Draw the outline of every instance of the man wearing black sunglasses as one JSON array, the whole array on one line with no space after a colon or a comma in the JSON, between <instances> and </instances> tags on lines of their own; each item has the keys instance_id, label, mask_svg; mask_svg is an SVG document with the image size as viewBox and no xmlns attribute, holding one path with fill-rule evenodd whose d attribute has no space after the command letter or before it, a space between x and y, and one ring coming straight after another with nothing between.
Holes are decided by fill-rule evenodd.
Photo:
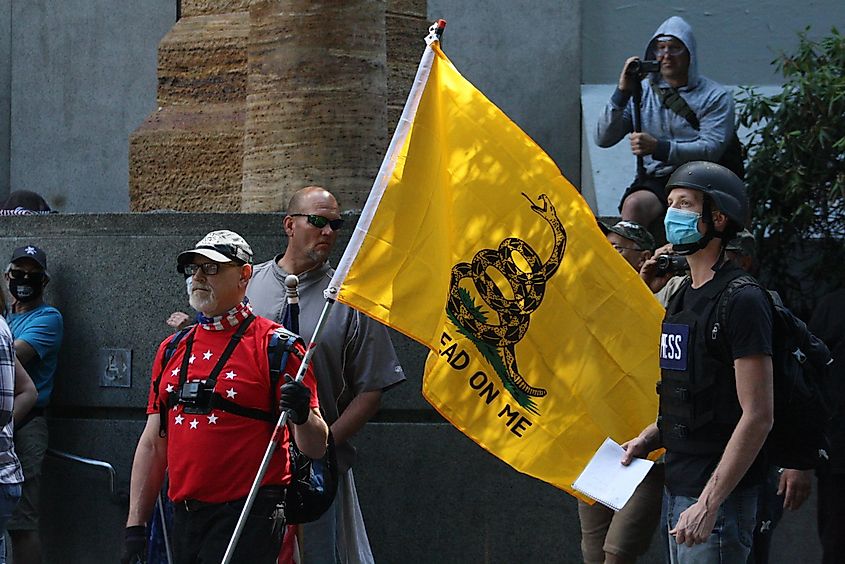
<instances>
[{"instance_id":1,"label":"man wearing black sunglasses","mask_svg":"<svg viewBox=\"0 0 845 564\"><path fill-rule=\"evenodd\" d=\"M379 409L382 393L405 379L386 329L383 325L340 303L335 303L312 360L316 377L321 409L334 437L340 471L338 493L334 504L318 521L304 525L304 559L311 564L335 563L336 554L341 555L341 561L355 564L373 561L358 503L351 468L356 451L349 441ZM283 224L288 239L286 251L272 260L256 266L246 293L257 314L280 322L285 318L286 296L285 278L292 273L299 278L300 334L309 341L325 303L323 293L334 272L327 261L343 223L338 203L330 191L312 185L296 192L289 202Z\"/></svg>"},{"instance_id":2,"label":"man wearing black sunglasses","mask_svg":"<svg viewBox=\"0 0 845 564\"><path fill-rule=\"evenodd\" d=\"M47 270L47 257L43 250L33 245L25 245L14 250L4 277L13 302L8 320L15 342L16 356L33 380L38 394L35 406L15 427L15 449L24 471L24 482L21 500L8 525L16 562L40 562L41 546L38 531L38 514L41 468L48 441L47 424L43 410L48 405L53 387L59 349L63 338L63 321L60 311L44 302L43 293L50 279Z\"/></svg>"}]
</instances>

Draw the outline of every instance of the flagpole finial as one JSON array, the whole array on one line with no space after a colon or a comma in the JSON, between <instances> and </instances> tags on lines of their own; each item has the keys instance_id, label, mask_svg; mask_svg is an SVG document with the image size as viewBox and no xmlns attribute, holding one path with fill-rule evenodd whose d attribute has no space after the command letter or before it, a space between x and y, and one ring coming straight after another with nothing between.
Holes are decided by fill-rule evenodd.
<instances>
[{"instance_id":1,"label":"flagpole finial","mask_svg":"<svg viewBox=\"0 0 845 564\"><path fill-rule=\"evenodd\" d=\"M431 25L429 29L429 33L425 39L427 45L431 45L435 41L440 41L444 32L446 24L446 20L442 19L438 19Z\"/></svg>"}]
</instances>

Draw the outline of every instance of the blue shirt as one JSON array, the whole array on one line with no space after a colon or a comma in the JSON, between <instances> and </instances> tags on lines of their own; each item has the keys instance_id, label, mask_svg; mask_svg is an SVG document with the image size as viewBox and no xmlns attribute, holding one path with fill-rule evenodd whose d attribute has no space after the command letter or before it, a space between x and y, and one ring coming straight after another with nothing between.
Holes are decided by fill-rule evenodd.
<instances>
[{"instance_id":1,"label":"blue shirt","mask_svg":"<svg viewBox=\"0 0 845 564\"><path fill-rule=\"evenodd\" d=\"M63 323L61 313L54 307L44 304L28 312L8 315L8 320L14 339L24 341L35 350L38 356L24 365L38 391L36 407L45 407L48 403L53 389L54 377L56 371L58 355L63 336Z\"/></svg>"}]
</instances>

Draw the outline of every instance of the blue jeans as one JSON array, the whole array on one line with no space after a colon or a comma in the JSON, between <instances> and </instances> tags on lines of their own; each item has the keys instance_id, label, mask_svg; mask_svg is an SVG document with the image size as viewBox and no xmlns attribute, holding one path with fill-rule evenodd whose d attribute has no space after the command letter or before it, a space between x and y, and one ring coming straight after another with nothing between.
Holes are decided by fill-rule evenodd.
<instances>
[{"instance_id":1,"label":"blue jeans","mask_svg":"<svg viewBox=\"0 0 845 564\"><path fill-rule=\"evenodd\" d=\"M736 490L730 494L719 508L713 531L706 542L690 547L676 544L674 537L670 537L669 542L670 556L672 564L745 564L751 549L753 533L756 522L756 515L758 488L753 487ZM681 496L672 496L667 490L667 525L669 530L673 529L677 523L681 513L696 502L696 498Z\"/></svg>"},{"instance_id":2,"label":"blue jeans","mask_svg":"<svg viewBox=\"0 0 845 564\"><path fill-rule=\"evenodd\" d=\"M5 564L6 560L5 534L7 523L14 511L21 496L22 489L21 484L0 484L0 564Z\"/></svg>"}]
</instances>

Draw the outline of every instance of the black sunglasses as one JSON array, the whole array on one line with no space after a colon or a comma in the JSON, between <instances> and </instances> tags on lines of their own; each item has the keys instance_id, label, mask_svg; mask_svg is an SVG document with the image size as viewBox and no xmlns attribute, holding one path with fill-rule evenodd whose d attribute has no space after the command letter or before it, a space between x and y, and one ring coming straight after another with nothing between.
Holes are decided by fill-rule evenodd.
<instances>
[{"instance_id":1,"label":"black sunglasses","mask_svg":"<svg viewBox=\"0 0 845 564\"><path fill-rule=\"evenodd\" d=\"M308 223L317 228L321 229L328 225L334 231L340 230L344 223L344 219L340 218L331 220L323 216L314 214L293 213L288 215L292 217L306 217Z\"/></svg>"},{"instance_id":2,"label":"black sunglasses","mask_svg":"<svg viewBox=\"0 0 845 564\"><path fill-rule=\"evenodd\" d=\"M10 278L14 280L19 282L24 281L39 283L43 281L45 277L45 272L28 272L18 269L10 269L8 272Z\"/></svg>"}]
</instances>

